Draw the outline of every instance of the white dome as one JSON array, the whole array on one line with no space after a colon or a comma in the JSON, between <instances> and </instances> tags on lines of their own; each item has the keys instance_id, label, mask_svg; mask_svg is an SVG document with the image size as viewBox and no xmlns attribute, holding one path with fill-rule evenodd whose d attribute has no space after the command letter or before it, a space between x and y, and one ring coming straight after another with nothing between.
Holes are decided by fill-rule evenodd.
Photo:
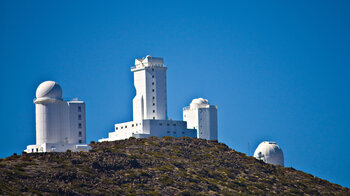
<instances>
[{"instance_id":1,"label":"white dome","mask_svg":"<svg viewBox=\"0 0 350 196\"><path fill-rule=\"evenodd\" d=\"M267 163L271 164L284 166L284 157L283 152L276 142L275 142L263 141L265 142L261 142L257 148L254 153L254 157Z\"/></svg>"},{"instance_id":2,"label":"white dome","mask_svg":"<svg viewBox=\"0 0 350 196\"><path fill-rule=\"evenodd\" d=\"M46 81L42 83L41 83L38 87L36 91L36 97L39 98L56 98L61 99L62 97L62 90L59 84L53 81Z\"/></svg>"},{"instance_id":3,"label":"white dome","mask_svg":"<svg viewBox=\"0 0 350 196\"><path fill-rule=\"evenodd\" d=\"M198 99L193 99L190 105L191 108L201 108L206 107L210 104L209 103L207 99L200 98L196 98Z\"/></svg>"}]
</instances>

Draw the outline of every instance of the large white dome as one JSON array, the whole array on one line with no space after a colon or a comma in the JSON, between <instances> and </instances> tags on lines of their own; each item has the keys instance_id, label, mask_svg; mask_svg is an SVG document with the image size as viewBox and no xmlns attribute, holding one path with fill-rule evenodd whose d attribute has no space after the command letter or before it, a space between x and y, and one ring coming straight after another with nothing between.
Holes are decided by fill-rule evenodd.
<instances>
[{"instance_id":1,"label":"large white dome","mask_svg":"<svg viewBox=\"0 0 350 196\"><path fill-rule=\"evenodd\" d=\"M271 164L284 166L284 157L283 152L276 142L275 142L263 141L265 142L261 142L257 148L254 153L254 157L267 163Z\"/></svg>"},{"instance_id":2,"label":"large white dome","mask_svg":"<svg viewBox=\"0 0 350 196\"><path fill-rule=\"evenodd\" d=\"M199 98L195 98L197 99L193 99L190 105L191 108L201 108L206 107L210 104L209 103L207 99Z\"/></svg>"},{"instance_id":3,"label":"large white dome","mask_svg":"<svg viewBox=\"0 0 350 196\"><path fill-rule=\"evenodd\" d=\"M59 84L53 81L46 81L42 83L38 86L38 87L36 91L36 97L39 98L52 98L61 99L62 97L62 90Z\"/></svg>"}]
</instances>

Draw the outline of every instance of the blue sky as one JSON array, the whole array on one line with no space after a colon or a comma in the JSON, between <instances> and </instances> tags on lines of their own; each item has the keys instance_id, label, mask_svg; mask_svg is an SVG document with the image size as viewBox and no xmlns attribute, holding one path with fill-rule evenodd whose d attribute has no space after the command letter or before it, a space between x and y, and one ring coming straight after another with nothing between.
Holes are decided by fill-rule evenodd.
<instances>
[{"instance_id":1,"label":"blue sky","mask_svg":"<svg viewBox=\"0 0 350 196\"><path fill-rule=\"evenodd\" d=\"M35 108L33 103L36 87L45 80L55 80L63 87L63 96L67 98L77 97L86 102L87 122L87 139L96 141L111 132L114 124L132 120L132 99L135 94L131 69L135 59L148 55L163 57L168 68L167 76L168 90L168 117L175 119L182 119L182 107L187 106L193 98L202 97L218 106L219 141L238 151L251 155L259 143L264 140L275 140L285 152L285 164L350 188L350 154L348 149L350 132L350 87L350 5L348 1L189 1L168 2L164 1L134 1L130 3L114 1L0 1L0 76L1 80L0 113L0 158L23 151L27 145L35 143Z\"/></svg>"}]
</instances>

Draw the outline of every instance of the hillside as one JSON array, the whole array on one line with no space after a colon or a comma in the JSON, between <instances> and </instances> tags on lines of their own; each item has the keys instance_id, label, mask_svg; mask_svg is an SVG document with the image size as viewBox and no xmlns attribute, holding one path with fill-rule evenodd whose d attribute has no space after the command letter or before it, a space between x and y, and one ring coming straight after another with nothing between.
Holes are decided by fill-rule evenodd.
<instances>
[{"instance_id":1,"label":"hillside","mask_svg":"<svg viewBox=\"0 0 350 196\"><path fill-rule=\"evenodd\" d=\"M350 195L350 189L348 189L294 169L266 164L242 153L237 152L229 148L224 144L200 139L167 137L161 138L152 137L144 139L132 139L121 141L107 142L92 144L93 148L91 152L44 153L16 155L0 160L0 195L7 194L19 195L18 193L83 195L92 194L115 194L124 195L128 194L159 195L175 195L212 194L235 195L240 193L254 195L271 195L275 194L286 195L298 195L302 194L315 195L325 194Z\"/></svg>"}]
</instances>

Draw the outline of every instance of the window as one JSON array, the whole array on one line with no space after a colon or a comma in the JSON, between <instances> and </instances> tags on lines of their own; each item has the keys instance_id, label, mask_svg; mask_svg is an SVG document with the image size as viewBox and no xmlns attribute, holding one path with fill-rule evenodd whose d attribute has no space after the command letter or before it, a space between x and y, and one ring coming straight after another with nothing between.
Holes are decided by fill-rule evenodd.
<instances>
[{"instance_id":1,"label":"window","mask_svg":"<svg viewBox=\"0 0 350 196\"><path fill-rule=\"evenodd\" d=\"M170 133L169 129L167 132L168 133Z\"/></svg>"},{"instance_id":2,"label":"window","mask_svg":"<svg viewBox=\"0 0 350 196\"><path fill-rule=\"evenodd\" d=\"M154 95L153 98L154 99L155 99Z\"/></svg>"},{"instance_id":3,"label":"window","mask_svg":"<svg viewBox=\"0 0 350 196\"><path fill-rule=\"evenodd\" d=\"M78 116L78 120L82 120L82 117L80 113Z\"/></svg>"},{"instance_id":4,"label":"window","mask_svg":"<svg viewBox=\"0 0 350 196\"><path fill-rule=\"evenodd\" d=\"M78 128L82 128L82 123L79 123L78 126Z\"/></svg>"},{"instance_id":5,"label":"window","mask_svg":"<svg viewBox=\"0 0 350 196\"><path fill-rule=\"evenodd\" d=\"M155 106L155 103L153 103L153 106Z\"/></svg>"},{"instance_id":6,"label":"window","mask_svg":"<svg viewBox=\"0 0 350 196\"><path fill-rule=\"evenodd\" d=\"M152 93L153 92L156 90L152 89Z\"/></svg>"},{"instance_id":7,"label":"window","mask_svg":"<svg viewBox=\"0 0 350 196\"><path fill-rule=\"evenodd\" d=\"M154 78L154 75L152 75L152 78Z\"/></svg>"},{"instance_id":8,"label":"window","mask_svg":"<svg viewBox=\"0 0 350 196\"><path fill-rule=\"evenodd\" d=\"M126 128L127 128L126 124L125 127Z\"/></svg>"},{"instance_id":9,"label":"window","mask_svg":"<svg viewBox=\"0 0 350 196\"><path fill-rule=\"evenodd\" d=\"M81 112L81 106L78 106L78 112Z\"/></svg>"},{"instance_id":10,"label":"window","mask_svg":"<svg viewBox=\"0 0 350 196\"><path fill-rule=\"evenodd\" d=\"M79 137L82 137L82 133L83 132L79 131Z\"/></svg>"},{"instance_id":11,"label":"window","mask_svg":"<svg viewBox=\"0 0 350 196\"><path fill-rule=\"evenodd\" d=\"M117 130L118 130L118 127L114 128Z\"/></svg>"},{"instance_id":12,"label":"window","mask_svg":"<svg viewBox=\"0 0 350 196\"><path fill-rule=\"evenodd\" d=\"M79 144L83 143L82 142L82 140L79 140Z\"/></svg>"},{"instance_id":13,"label":"window","mask_svg":"<svg viewBox=\"0 0 350 196\"><path fill-rule=\"evenodd\" d=\"M172 132L175 134L176 134L176 131Z\"/></svg>"},{"instance_id":14,"label":"window","mask_svg":"<svg viewBox=\"0 0 350 196\"><path fill-rule=\"evenodd\" d=\"M36 152L38 152L38 148L36 148Z\"/></svg>"},{"instance_id":15,"label":"window","mask_svg":"<svg viewBox=\"0 0 350 196\"><path fill-rule=\"evenodd\" d=\"M176 126L176 124L173 124L173 126Z\"/></svg>"},{"instance_id":16,"label":"window","mask_svg":"<svg viewBox=\"0 0 350 196\"><path fill-rule=\"evenodd\" d=\"M155 110L153 110L153 113L155 113Z\"/></svg>"},{"instance_id":17,"label":"window","mask_svg":"<svg viewBox=\"0 0 350 196\"><path fill-rule=\"evenodd\" d=\"M138 126L137 122L136 125L137 126Z\"/></svg>"},{"instance_id":18,"label":"window","mask_svg":"<svg viewBox=\"0 0 350 196\"><path fill-rule=\"evenodd\" d=\"M160 126L162 126L162 123L159 123Z\"/></svg>"},{"instance_id":19,"label":"window","mask_svg":"<svg viewBox=\"0 0 350 196\"><path fill-rule=\"evenodd\" d=\"M155 117L152 118L155 119Z\"/></svg>"},{"instance_id":20,"label":"window","mask_svg":"<svg viewBox=\"0 0 350 196\"><path fill-rule=\"evenodd\" d=\"M154 71L153 67L152 70L153 71Z\"/></svg>"},{"instance_id":21,"label":"window","mask_svg":"<svg viewBox=\"0 0 350 196\"><path fill-rule=\"evenodd\" d=\"M167 127L168 126L171 124L167 123Z\"/></svg>"},{"instance_id":22,"label":"window","mask_svg":"<svg viewBox=\"0 0 350 196\"><path fill-rule=\"evenodd\" d=\"M134 124L132 124L132 127L134 127Z\"/></svg>"},{"instance_id":23,"label":"window","mask_svg":"<svg viewBox=\"0 0 350 196\"><path fill-rule=\"evenodd\" d=\"M122 129L123 129L122 125L121 128Z\"/></svg>"},{"instance_id":24,"label":"window","mask_svg":"<svg viewBox=\"0 0 350 196\"><path fill-rule=\"evenodd\" d=\"M182 133L183 134L185 134L184 130Z\"/></svg>"},{"instance_id":25,"label":"window","mask_svg":"<svg viewBox=\"0 0 350 196\"><path fill-rule=\"evenodd\" d=\"M152 82L152 85L154 85L154 82Z\"/></svg>"}]
</instances>

